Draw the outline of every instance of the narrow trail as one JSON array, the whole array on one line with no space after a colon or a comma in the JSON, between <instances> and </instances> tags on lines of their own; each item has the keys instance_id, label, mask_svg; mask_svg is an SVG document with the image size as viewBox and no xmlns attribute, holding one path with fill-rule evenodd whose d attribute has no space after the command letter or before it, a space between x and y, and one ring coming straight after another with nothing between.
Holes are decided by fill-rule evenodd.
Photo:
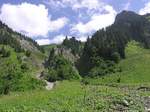
<instances>
[{"instance_id":1,"label":"narrow trail","mask_svg":"<svg viewBox=\"0 0 150 112\"><path fill-rule=\"evenodd\" d=\"M53 82L49 82L45 80L44 80L46 83L47 84L46 89L48 90L52 90L54 86L54 83Z\"/></svg>"}]
</instances>

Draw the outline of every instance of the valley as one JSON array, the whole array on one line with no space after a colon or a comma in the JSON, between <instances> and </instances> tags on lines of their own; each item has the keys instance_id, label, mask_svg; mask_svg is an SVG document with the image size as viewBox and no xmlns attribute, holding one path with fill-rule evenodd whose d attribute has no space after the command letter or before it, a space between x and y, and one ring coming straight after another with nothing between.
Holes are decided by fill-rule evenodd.
<instances>
[{"instance_id":1,"label":"valley","mask_svg":"<svg viewBox=\"0 0 150 112\"><path fill-rule=\"evenodd\" d=\"M149 31L150 26L149 15L142 16L130 11L123 11L117 15L114 24L105 29L101 29L94 33L91 38L88 37L86 42L82 42L73 37L70 38L66 37L61 44L55 44L39 46L35 41L25 36L14 31L1 22L0 25L0 112L149 112L150 110L150 29Z\"/></svg>"}]
</instances>

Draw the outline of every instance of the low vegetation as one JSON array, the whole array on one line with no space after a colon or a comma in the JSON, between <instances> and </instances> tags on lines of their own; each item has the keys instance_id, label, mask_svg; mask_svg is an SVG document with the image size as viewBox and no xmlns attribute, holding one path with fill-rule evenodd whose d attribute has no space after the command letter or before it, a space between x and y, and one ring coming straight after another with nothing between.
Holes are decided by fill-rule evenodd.
<instances>
[{"instance_id":1,"label":"low vegetation","mask_svg":"<svg viewBox=\"0 0 150 112\"><path fill-rule=\"evenodd\" d=\"M31 71L32 73L32 68L29 67L28 62L27 60L25 63L21 57L19 59L19 55L27 59L27 57L22 53L16 53L15 50L8 46L3 45L1 46L0 47L0 94L9 94L10 91L22 91L35 89L42 88L44 84L44 82L38 80L33 77L30 73Z\"/></svg>"},{"instance_id":2,"label":"low vegetation","mask_svg":"<svg viewBox=\"0 0 150 112\"><path fill-rule=\"evenodd\" d=\"M0 101L0 111L9 111L14 112L18 111L27 112L25 111L32 112L42 111L49 112L97 112L101 111L106 112L120 112L127 111L132 112L137 111L144 112L144 101L143 99L148 95L150 95L150 92L145 92L140 90L136 91L137 86L132 87L124 86L125 87L117 86L115 87L111 86L107 86L99 85L95 86L91 85L85 85L81 83L78 81L64 81L57 83L57 86L51 91L30 91L22 93L12 93L8 96L1 96Z\"/></svg>"}]
</instances>

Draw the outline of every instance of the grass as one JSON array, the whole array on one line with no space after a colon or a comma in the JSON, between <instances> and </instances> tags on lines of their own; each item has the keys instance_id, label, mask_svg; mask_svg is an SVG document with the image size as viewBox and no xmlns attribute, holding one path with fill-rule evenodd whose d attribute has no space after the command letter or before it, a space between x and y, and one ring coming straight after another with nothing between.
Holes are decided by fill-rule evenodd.
<instances>
[{"instance_id":1,"label":"grass","mask_svg":"<svg viewBox=\"0 0 150 112\"><path fill-rule=\"evenodd\" d=\"M56 87L51 91L42 90L40 91L31 91L20 93L11 93L10 95L6 96L1 96L0 99L0 111L3 112L100 112L98 111L107 112L112 111L119 110L119 107L116 107L121 105L122 109L126 109L132 111L143 111L144 108L141 103L140 98L135 99L134 96L138 93L131 92L129 89L112 87L106 86L95 86L83 85L78 81L63 81L58 83ZM129 106L125 106L125 101L128 101L130 105Z\"/></svg>"},{"instance_id":2,"label":"grass","mask_svg":"<svg viewBox=\"0 0 150 112\"><path fill-rule=\"evenodd\" d=\"M134 42L130 42L126 49L127 58L121 61L118 66L121 66L123 72L108 75L101 78L93 79L85 79L89 84L85 85L78 80L74 81L75 80L69 81L62 81L57 83L53 90L49 91L43 90L37 90L22 92L13 92L8 95L4 96L0 96L0 112L145 112L144 107L145 109L144 98L150 96L150 91L137 89L141 87L145 87L149 88L150 86L149 79L150 81L150 71L149 67L150 63L150 51L141 47L138 43ZM118 78L120 78L120 83L117 82Z\"/></svg>"},{"instance_id":3,"label":"grass","mask_svg":"<svg viewBox=\"0 0 150 112\"><path fill-rule=\"evenodd\" d=\"M0 108L3 110L11 110L15 108L16 110L14 112L17 110L18 111L19 109L24 111L28 111L28 110L32 112L33 111L38 111L43 110L48 111L49 109L53 110L58 108L58 109L62 110L66 108L67 108L66 105L70 106L74 106L70 104L75 102L74 101L74 100L76 96L80 96L81 93L82 95L82 90L80 84L76 82L64 82L60 84L52 91L34 91L22 93L13 93L9 96L2 96L0 102ZM77 91L72 91L73 89L72 88ZM7 105L6 107L3 105ZM71 99L70 101L68 100ZM67 85L69 86L66 86Z\"/></svg>"}]
</instances>

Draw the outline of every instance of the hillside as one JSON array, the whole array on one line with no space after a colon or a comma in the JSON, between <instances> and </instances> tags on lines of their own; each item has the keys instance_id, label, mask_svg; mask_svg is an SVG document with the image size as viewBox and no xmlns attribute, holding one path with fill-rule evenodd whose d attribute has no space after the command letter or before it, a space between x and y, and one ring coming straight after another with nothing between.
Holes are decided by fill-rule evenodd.
<instances>
[{"instance_id":1,"label":"hillside","mask_svg":"<svg viewBox=\"0 0 150 112\"><path fill-rule=\"evenodd\" d=\"M28 37L25 36L21 34L16 32L11 29L6 25L4 24L0 21L0 44L7 45L8 45L16 50L15 51L15 52L19 52L30 51L31 53L31 60L32 60L34 64L33 65L33 66L37 65L36 66L40 65L45 57L42 52L43 52L42 46L41 48L34 40L33 40Z\"/></svg>"},{"instance_id":2,"label":"hillside","mask_svg":"<svg viewBox=\"0 0 150 112\"><path fill-rule=\"evenodd\" d=\"M11 91L22 91L36 89L40 89L44 88L45 84L44 82L37 79L36 78L35 76L40 69L43 69L43 63L46 56L42 53L42 49L36 42L31 39L20 34L16 32L15 32L7 26L1 22L0 23L0 94L7 94Z\"/></svg>"},{"instance_id":3,"label":"hillside","mask_svg":"<svg viewBox=\"0 0 150 112\"><path fill-rule=\"evenodd\" d=\"M40 46L33 40L28 37L25 36L21 34L14 31L6 25L0 21L0 36L1 34L0 39L1 40L0 43L3 44L7 44L14 48L21 47L20 49L28 50L32 51L36 51L36 52L40 50L41 50Z\"/></svg>"},{"instance_id":4,"label":"hillside","mask_svg":"<svg viewBox=\"0 0 150 112\"><path fill-rule=\"evenodd\" d=\"M85 44L84 49L78 64L79 71L81 75L86 76L91 72L94 71L91 69L97 69L95 65L95 60L104 61L104 63L107 66L108 61L112 61L116 63L120 60L118 59L125 59L126 57L125 48L130 41L134 40L140 43L145 48L150 48L150 31L149 29L150 23L147 17L139 15L133 12L129 11L124 11L120 13L116 16L116 18L114 24L104 29L101 29L94 33L92 37L93 38L88 38ZM98 66L101 65L100 62ZM105 70L102 72L105 72L106 68ZM106 71L109 72L110 74L110 71ZM108 62L110 63L112 63L112 62ZM106 74L108 73L103 73Z\"/></svg>"},{"instance_id":5,"label":"hillside","mask_svg":"<svg viewBox=\"0 0 150 112\"><path fill-rule=\"evenodd\" d=\"M145 84L149 83L150 77L150 71L149 67L150 61L150 50L148 49L144 49L138 42L132 41L127 45L125 52L126 52L126 59L121 60L121 62L117 65L120 67L121 67L122 72L111 74L104 76L98 79L91 79L87 80L91 83L96 84L108 83L123 84Z\"/></svg>"}]
</instances>

